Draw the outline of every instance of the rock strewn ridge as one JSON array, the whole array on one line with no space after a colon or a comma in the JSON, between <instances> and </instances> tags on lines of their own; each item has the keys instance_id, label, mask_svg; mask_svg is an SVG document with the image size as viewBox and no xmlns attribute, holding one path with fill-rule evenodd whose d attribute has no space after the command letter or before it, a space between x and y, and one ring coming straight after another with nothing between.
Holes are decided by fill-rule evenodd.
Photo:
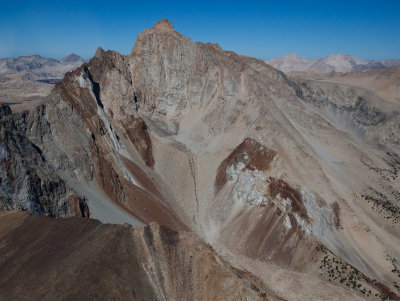
<instances>
[{"instance_id":1,"label":"rock strewn ridge","mask_svg":"<svg viewBox=\"0 0 400 301\"><path fill-rule=\"evenodd\" d=\"M192 233L184 232L176 232L156 224L144 227L134 227L127 225L103 225L96 221L72 218L68 219L50 219L19 212L0 212L0 256L4 259L0 263L0 299L59 300L90 300L94 299L145 300L283 300L274 294L256 277L250 274L233 268L219 256L213 249Z\"/></svg>"}]
</instances>

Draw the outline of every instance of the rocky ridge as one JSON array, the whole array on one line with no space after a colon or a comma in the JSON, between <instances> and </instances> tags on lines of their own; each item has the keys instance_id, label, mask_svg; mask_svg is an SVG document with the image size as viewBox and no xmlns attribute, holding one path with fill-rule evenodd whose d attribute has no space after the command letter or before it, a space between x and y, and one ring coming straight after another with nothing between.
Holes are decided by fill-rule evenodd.
<instances>
[{"instance_id":1,"label":"rocky ridge","mask_svg":"<svg viewBox=\"0 0 400 301\"><path fill-rule=\"evenodd\" d=\"M398 255L398 221L381 217L391 210L396 214L399 179L396 172L398 164L399 121L397 112L387 108L380 98L361 89L338 84L297 81L259 60L224 51L218 45L196 43L175 31L169 21L163 20L139 35L130 55L125 57L115 52L98 49L94 58L73 72L67 73L63 81L57 84L45 103L31 111L15 114L17 130L40 149L47 161L65 183L71 183L80 196L87 199L89 209L96 206L96 197L85 192L84 187L91 187L145 224L155 221L176 231L191 230L229 259L230 264L241 265L267 284L270 279L250 263L277 264L284 269L333 283L339 290L348 288L343 271L331 272L332 263L340 262L344 269L354 269L353 275L360 275L354 293L371 299L384 298L398 298L396 275L391 271ZM384 197L392 194L390 199L379 201L386 204L379 213L361 195L369 197L371 187ZM389 185L380 185L391 174Z\"/></svg>"},{"instance_id":2,"label":"rocky ridge","mask_svg":"<svg viewBox=\"0 0 400 301\"><path fill-rule=\"evenodd\" d=\"M122 300L243 300L283 300L270 291L258 278L246 272L233 268L219 256L213 249L192 233L184 232L176 232L154 223L144 227L133 227L129 225L105 225L93 220L84 220L75 218L65 219L51 219L33 216L20 212L0 212L1 247L0 252L2 258L8 258L0 262L0 299L59 300L117 299ZM39 254L36 249L38 244L42 246ZM18 278L23 273L27 276ZM13 251L13 256L8 255ZM41 285L45 281L46 286Z\"/></svg>"}]
</instances>

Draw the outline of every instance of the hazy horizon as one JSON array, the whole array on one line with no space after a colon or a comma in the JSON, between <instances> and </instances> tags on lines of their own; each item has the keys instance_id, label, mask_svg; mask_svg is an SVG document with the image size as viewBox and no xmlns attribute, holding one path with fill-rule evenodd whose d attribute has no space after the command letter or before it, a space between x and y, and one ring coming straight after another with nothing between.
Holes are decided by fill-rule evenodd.
<instances>
[{"instance_id":1,"label":"hazy horizon","mask_svg":"<svg viewBox=\"0 0 400 301\"><path fill-rule=\"evenodd\" d=\"M347 55L358 57L367 61L371 61L392 60L396 60L400 59L400 54L398 57L392 58L386 58L377 60L369 59L365 59L356 55L355 55L348 53L334 53L328 54L322 57L310 58L304 57L292 52L293 53L289 53L283 54L277 57L267 58L269 59L263 59L266 61L277 58L283 57L290 54L295 54L299 56L300 57L312 60L314 60L330 56L331 55L338 55L342 54ZM22 57L29 57L38 55L39 56L50 59L54 59L60 61L64 58L72 54L80 56L84 59L87 60L91 59L95 54L95 51L92 56L88 57L81 56L79 53L70 53L62 57L57 58L44 56L38 53L36 53L29 55L23 55L11 57L0 57L0 59L14 58L15 59ZM114 50L112 49L104 49L105 51L110 50ZM225 50L229 50L227 49L222 49ZM122 55L126 55L128 54L124 54Z\"/></svg>"}]
</instances>

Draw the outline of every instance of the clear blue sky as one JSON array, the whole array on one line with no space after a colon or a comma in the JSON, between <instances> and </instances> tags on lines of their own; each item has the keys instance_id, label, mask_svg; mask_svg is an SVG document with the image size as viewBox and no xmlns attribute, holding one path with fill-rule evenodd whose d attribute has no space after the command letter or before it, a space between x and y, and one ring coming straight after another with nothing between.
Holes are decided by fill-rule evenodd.
<instances>
[{"instance_id":1,"label":"clear blue sky","mask_svg":"<svg viewBox=\"0 0 400 301\"><path fill-rule=\"evenodd\" d=\"M17 1L2 0L0 4L0 57L13 57L36 54L59 59L73 52L87 58L92 57L98 46L119 51L124 54L129 54L138 33L154 24L158 20L166 17L175 24L175 29L196 41L219 43L223 49L263 59L268 59L294 52L301 56L308 58L322 57L334 53L346 53L368 59L400 58L400 1L381 0L377 1L331 1L327 0L323 1L196 1L120 1L116 0L102 1L83 0L79 1Z\"/></svg>"}]
</instances>

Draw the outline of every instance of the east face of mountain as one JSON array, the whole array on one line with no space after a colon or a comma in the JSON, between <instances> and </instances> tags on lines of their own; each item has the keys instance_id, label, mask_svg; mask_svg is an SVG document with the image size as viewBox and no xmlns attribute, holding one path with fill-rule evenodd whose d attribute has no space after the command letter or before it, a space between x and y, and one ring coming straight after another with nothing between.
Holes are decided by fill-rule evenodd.
<instances>
[{"instance_id":1,"label":"east face of mountain","mask_svg":"<svg viewBox=\"0 0 400 301\"><path fill-rule=\"evenodd\" d=\"M326 299L333 294L342 299L397 297L396 278L399 238L399 130L400 122L398 110L368 90L335 83L294 80L260 60L225 51L215 44L196 43L174 30L170 22L163 20L139 35L130 55L124 56L116 52L99 49L89 62L69 73L59 82L43 104L29 111L13 114L17 134L24 137L39 150L47 165L77 195L85 199L91 218L110 223L124 223L126 215L138 223L148 224L154 221L177 232L192 231L213 247L234 266L250 272L287 299ZM294 282L307 284L301 288L289 284ZM342 295L350 287L351 297Z\"/></svg>"}]
</instances>

